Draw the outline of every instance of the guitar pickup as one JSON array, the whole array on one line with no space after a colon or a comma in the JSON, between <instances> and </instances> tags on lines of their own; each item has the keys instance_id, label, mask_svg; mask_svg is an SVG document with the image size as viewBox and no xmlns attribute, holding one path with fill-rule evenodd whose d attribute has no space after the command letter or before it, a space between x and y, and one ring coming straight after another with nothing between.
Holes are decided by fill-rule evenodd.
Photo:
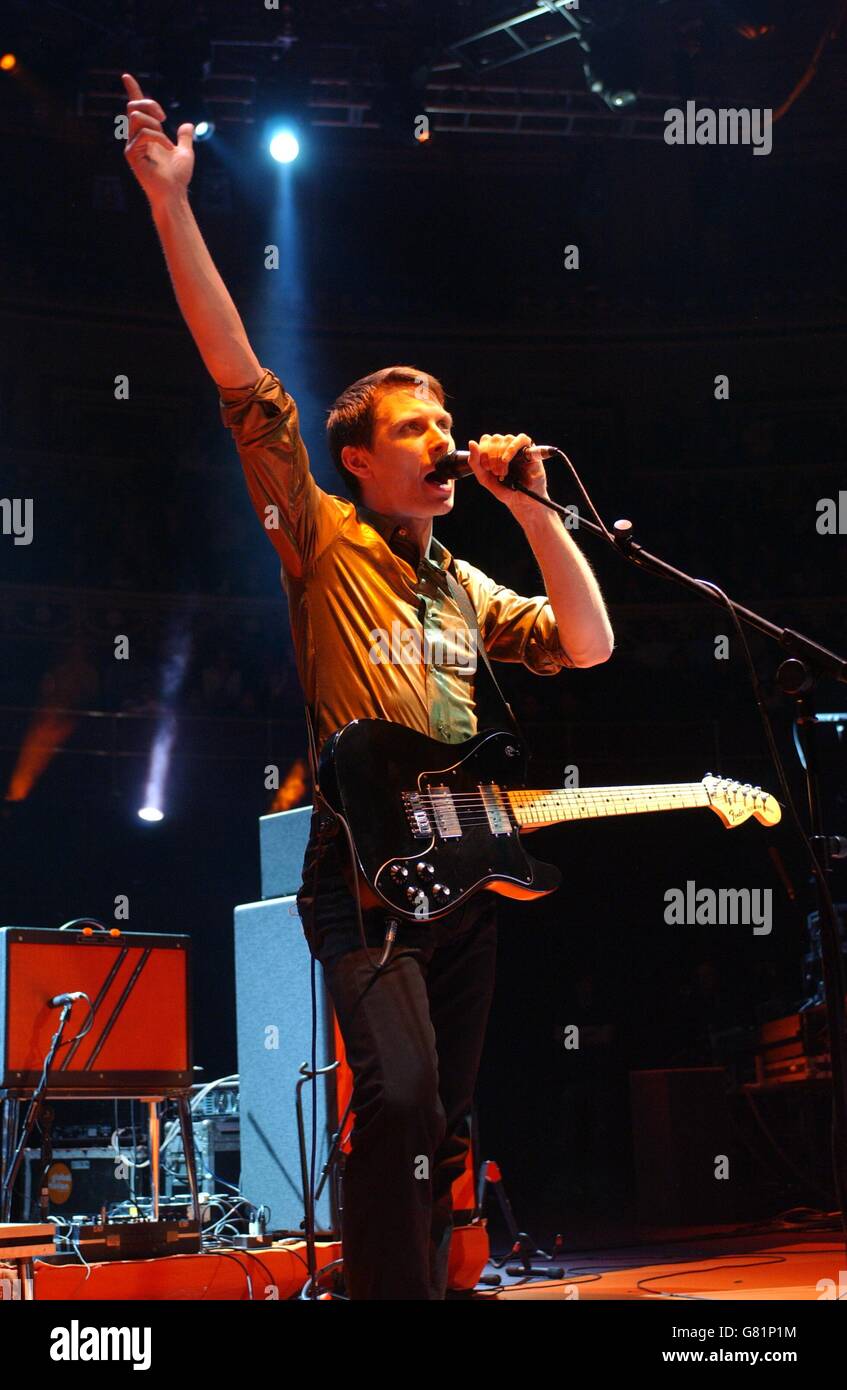
<instances>
[{"instance_id":1,"label":"guitar pickup","mask_svg":"<svg viewBox=\"0 0 847 1390\"><path fill-rule=\"evenodd\" d=\"M452 793L447 786L430 786L428 793L437 830L442 839L460 838L463 834L457 811L454 805Z\"/></svg>"},{"instance_id":2,"label":"guitar pickup","mask_svg":"<svg viewBox=\"0 0 847 1390\"><path fill-rule=\"evenodd\" d=\"M512 822L507 810L501 790L492 783L487 786L480 785L479 789L491 832L495 836L512 833Z\"/></svg>"}]
</instances>

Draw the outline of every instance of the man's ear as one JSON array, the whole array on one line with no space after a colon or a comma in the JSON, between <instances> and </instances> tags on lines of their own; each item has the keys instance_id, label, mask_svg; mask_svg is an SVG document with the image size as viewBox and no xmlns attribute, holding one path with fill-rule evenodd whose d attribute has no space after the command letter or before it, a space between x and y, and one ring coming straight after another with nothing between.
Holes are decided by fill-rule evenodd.
<instances>
[{"instance_id":1,"label":"man's ear","mask_svg":"<svg viewBox=\"0 0 847 1390\"><path fill-rule=\"evenodd\" d=\"M343 466L360 480L370 476L372 471L365 452L359 445L345 445L342 450L340 455Z\"/></svg>"}]
</instances>

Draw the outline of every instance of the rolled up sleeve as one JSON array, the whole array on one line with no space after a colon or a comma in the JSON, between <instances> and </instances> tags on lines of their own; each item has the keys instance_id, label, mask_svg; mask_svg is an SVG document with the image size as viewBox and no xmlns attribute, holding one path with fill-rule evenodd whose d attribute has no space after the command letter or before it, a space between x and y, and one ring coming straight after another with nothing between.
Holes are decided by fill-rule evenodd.
<instances>
[{"instance_id":1,"label":"rolled up sleeve","mask_svg":"<svg viewBox=\"0 0 847 1390\"><path fill-rule=\"evenodd\" d=\"M301 437L296 403L273 373L267 369L254 385L243 388L220 388L221 418L234 437L255 512L280 556L285 571L298 576L306 572L337 533L340 522L339 501L319 487L311 474L307 450Z\"/></svg>"},{"instance_id":2,"label":"rolled up sleeve","mask_svg":"<svg viewBox=\"0 0 847 1390\"><path fill-rule=\"evenodd\" d=\"M468 563L457 559L455 563L456 573L468 593L476 612L486 652L492 659L508 662L519 662L538 675L553 675L565 668L573 668L575 664L561 645L556 621L552 606L545 595L524 597L499 584Z\"/></svg>"}]
</instances>

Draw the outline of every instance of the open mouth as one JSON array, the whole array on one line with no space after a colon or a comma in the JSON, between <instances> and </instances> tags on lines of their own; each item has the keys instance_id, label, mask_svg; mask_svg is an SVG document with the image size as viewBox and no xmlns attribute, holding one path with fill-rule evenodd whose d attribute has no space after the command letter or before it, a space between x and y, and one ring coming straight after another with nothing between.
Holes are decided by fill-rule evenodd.
<instances>
[{"instance_id":1,"label":"open mouth","mask_svg":"<svg viewBox=\"0 0 847 1390\"><path fill-rule=\"evenodd\" d=\"M441 478L435 468L425 475L423 481L428 484L445 487L449 487L452 480Z\"/></svg>"}]
</instances>

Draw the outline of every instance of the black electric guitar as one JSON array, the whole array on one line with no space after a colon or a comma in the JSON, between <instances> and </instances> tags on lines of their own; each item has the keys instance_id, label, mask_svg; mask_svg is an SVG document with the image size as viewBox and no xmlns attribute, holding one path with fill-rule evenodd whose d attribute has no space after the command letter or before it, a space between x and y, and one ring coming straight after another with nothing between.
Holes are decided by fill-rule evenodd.
<instances>
[{"instance_id":1,"label":"black electric guitar","mask_svg":"<svg viewBox=\"0 0 847 1390\"><path fill-rule=\"evenodd\" d=\"M768 827L780 821L781 809L775 798L755 787L708 775L697 783L540 790L526 790L527 748L509 731L484 731L459 744L445 744L400 725L377 719L357 719L327 739L319 763L320 790L330 807L347 825L356 853L362 902L368 906L382 906L409 920L436 920L484 888L512 898L533 899L553 892L561 882L559 869L528 856L521 843L521 833L560 822L640 813L707 807L714 810L728 829L753 816Z\"/></svg>"}]
</instances>

